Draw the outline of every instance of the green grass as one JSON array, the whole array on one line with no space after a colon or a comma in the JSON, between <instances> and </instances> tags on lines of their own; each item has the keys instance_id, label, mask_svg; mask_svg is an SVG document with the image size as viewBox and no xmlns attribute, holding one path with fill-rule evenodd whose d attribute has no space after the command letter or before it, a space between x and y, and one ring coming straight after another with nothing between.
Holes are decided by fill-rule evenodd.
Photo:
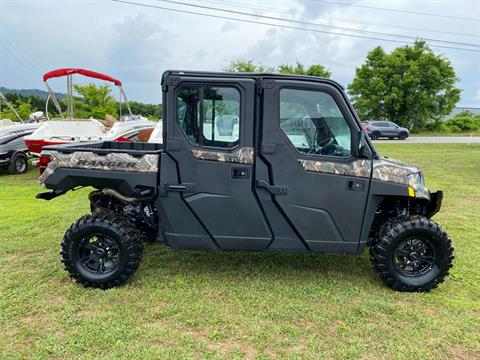
<instances>
[{"instance_id":1,"label":"green grass","mask_svg":"<svg viewBox=\"0 0 480 360\"><path fill-rule=\"evenodd\" d=\"M444 206L436 218L452 236L456 256L450 277L436 289L426 294L399 293L389 290L371 271L368 256L273 254L234 252L223 253L177 252L156 244L147 246L144 260L135 276L123 287L106 291L82 288L69 279L59 260L59 245L64 232L73 221L88 211L87 188L48 202L34 199L34 195L42 190L36 182L36 171L32 170L22 176L10 176L3 172L0 177L0 359L39 358L83 358L232 359L317 359L322 358L417 359L421 358L458 359L480 359L480 146L476 144L411 144L407 145L381 144L376 147L385 155L417 164L424 169L428 186L445 190Z\"/></svg>"},{"instance_id":2,"label":"green grass","mask_svg":"<svg viewBox=\"0 0 480 360\"><path fill-rule=\"evenodd\" d=\"M461 132L436 132L434 131L430 132L410 133L410 137L461 137L480 136L480 131L476 130L477 131Z\"/></svg>"}]
</instances>

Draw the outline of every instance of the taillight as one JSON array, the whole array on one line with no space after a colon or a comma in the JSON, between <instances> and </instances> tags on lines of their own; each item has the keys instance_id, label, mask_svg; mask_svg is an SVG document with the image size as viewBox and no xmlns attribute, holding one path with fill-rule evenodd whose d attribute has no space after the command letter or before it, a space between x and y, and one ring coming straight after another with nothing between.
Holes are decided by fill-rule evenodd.
<instances>
[{"instance_id":1,"label":"taillight","mask_svg":"<svg viewBox=\"0 0 480 360\"><path fill-rule=\"evenodd\" d=\"M38 162L38 166L40 170L40 174L42 174L44 172L48 165L51 160L51 157L48 155L41 155Z\"/></svg>"},{"instance_id":2,"label":"taillight","mask_svg":"<svg viewBox=\"0 0 480 360\"><path fill-rule=\"evenodd\" d=\"M368 131L369 129L366 125L364 128L364 131Z\"/></svg>"}]
</instances>

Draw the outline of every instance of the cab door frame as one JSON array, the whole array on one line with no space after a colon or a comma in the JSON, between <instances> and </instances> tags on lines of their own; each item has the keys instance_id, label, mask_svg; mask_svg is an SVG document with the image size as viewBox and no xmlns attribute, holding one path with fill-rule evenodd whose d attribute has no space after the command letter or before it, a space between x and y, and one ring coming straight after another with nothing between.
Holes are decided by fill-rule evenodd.
<instances>
[{"instance_id":1,"label":"cab door frame","mask_svg":"<svg viewBox=\"0 0 480 360\"><path fill-rule=\"evenodd\" d=\"M257 179L257 193L269 192L278 209L283 215L298 238L290 241L298 243L299 237L307 250L317 252L342 252L353 253L357 251L361 238L370 185L371 167L371 159L357 158L353 155L345 158L300 153L294 146L280 127L280 90L284 88L325 92L333 97L350 129L352 149L358 146L358 135L362 130L341 90L330 83L290 79L268 79L263 81L263 108L260 156L269 168L269 178ZM305 167L302 160L310 164L326 162L338 165L341 174L336 173L335 166L332 172L316 171ZM270 222L273 216L267 213ZM282 237L280 233L274 236ZM266 187L266 182L270 188Z\"/></svg>"},{"instance_id":2,"label":"cab door frame","mask_svg":"<svg viewBox=\"0 0 480 360\"><path fill-rule=\"evenodd\" d=\"M176 183L166 183L164 202L170 201L169 208L179 209L180 213L168 214L171 226L165 237L173 247L203 249L229 249L264 250L270 242L272 237L271 231L253 190L254 172L254 129L256 85L255 79L247 77L214 77L191 74L176 75L165 78L164 99L167 120L164 129L164 141L169 160L164 163L170 163L169 168L160 173L160 183L164 184L166 180L162 179L162 174L169 176L173 171L177 176ZM177 121L177 91L184 85L204 87L232 87L240 92L240 113L239 144L231 148L221 148L194 144L189 141ZM183 217L196 226L177 220Z\"/></svg>"}]
</instances>

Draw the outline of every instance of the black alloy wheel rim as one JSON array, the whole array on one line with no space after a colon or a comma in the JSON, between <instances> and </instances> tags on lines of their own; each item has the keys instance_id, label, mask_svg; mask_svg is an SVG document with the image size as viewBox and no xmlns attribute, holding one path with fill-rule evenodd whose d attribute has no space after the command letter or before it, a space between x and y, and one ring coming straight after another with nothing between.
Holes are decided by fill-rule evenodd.
<instances>
[{"instance_id":1,"label":"black alloy wheel rim","mask_svg":"<svg viewBox=\"0 0 480 360\"><path fill-rule=\"evenodd\" d=\"M15 167L18 173L19 172L24 172L26 168L26 162L24 158L21 157L17 159L15 163Z\"/></svg>"},{"instance_id":2,"label":"black alloy wheel rim","mask_svg":"<svg viewBox=\"0 0 480 360\"><path fill-rule=\"evenodd\" d=\"M411 277L418 277L427 274L434 266L436 262L436 256L435 249L432 244L428 239L420 237L411 237L404 239L400 242L395 250L393 257L395 269L400 275Z\"/></svg>"},{"instance_id":3,"label":"black alloy wheel rim","mask_svg":"<svg viewBox=\"0 0 480 360\"><path fill-rule=\"evenodd\" d=\"M112 273L118 269L120 256L120 250L118 244L109 236L101 234L93 234L81 240L78 247L78 262L81 267L91 273L98 275L102 275Z\"/></svg>"}]
</instances>

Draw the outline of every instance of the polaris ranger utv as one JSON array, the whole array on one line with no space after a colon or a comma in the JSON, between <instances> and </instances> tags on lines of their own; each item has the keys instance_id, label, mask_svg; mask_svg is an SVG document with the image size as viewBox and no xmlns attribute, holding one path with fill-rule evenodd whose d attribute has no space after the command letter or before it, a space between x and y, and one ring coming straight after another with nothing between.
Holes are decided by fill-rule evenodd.
<instances>
[{"instance_id":1,"label":"polaris ranger utv","mask_svg":"<svg viewBox=\"0 0 480 360\"><path fill-rule=\"evenodd\" d=\"M162 80L164 113L163 144L99 142L47 147L42 160L49 163L40 180L50 192L38 194L38 198L49 200L75 188L89 186L97 189L90 194L91 213L79 219L66 231L61 247L61 259L71 277L86 286L106 289L123 284L136 271L142 258L143 241L156 239L175 249L342 253L361 254L368 245L373 267L383 281L393 289L403 291L428 291L443 281L452 265L453 251L450 238L431 217L441 209L442 191L431 192L426 188L421 171L416 167L380 157L363 131L359 120L340 85L333 81L316 77L269 74L215 73L167 71Z\"/></svg>"}]
</instances>

